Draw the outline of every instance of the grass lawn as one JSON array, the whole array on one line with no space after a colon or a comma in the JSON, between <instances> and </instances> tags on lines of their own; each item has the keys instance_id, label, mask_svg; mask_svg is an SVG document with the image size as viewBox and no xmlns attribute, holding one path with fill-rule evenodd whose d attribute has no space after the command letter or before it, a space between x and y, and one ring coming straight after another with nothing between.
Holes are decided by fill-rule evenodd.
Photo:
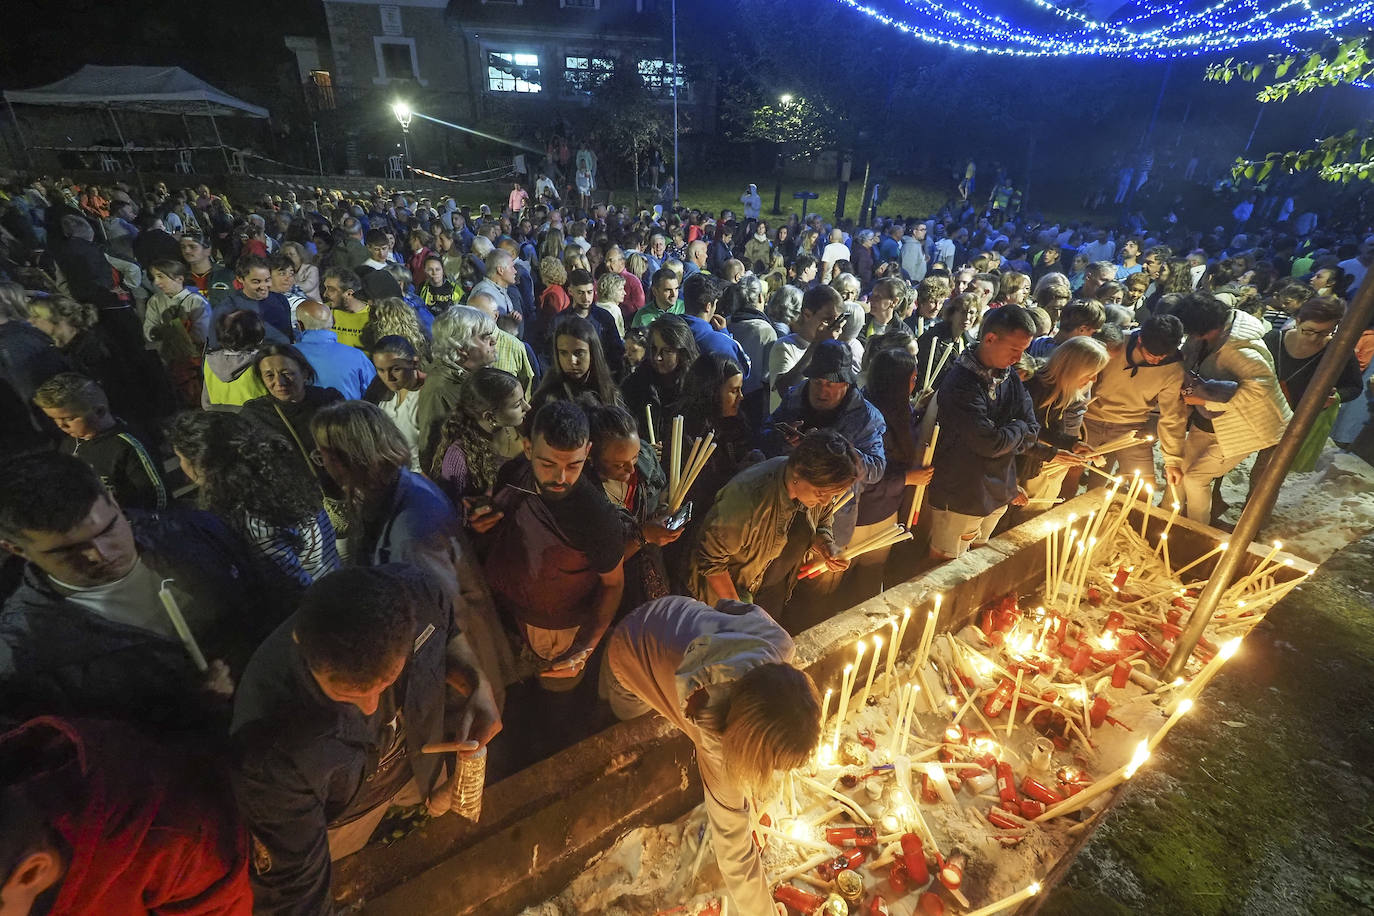
<instances>
[{"instance_id":1,"label":"grass lawn","mask_svg":"<svg viewBox=\"0 0 1374 916\"><path fill-rule=\"evenodd\" d=\"M723 173L703 176L682 175L683 193L681 199L685 205L715 214L730 208L739 216L743 212L739 199L750 179L759 184L765 218L771 218L774 184L765 176L733 175ZM908 183L894 184L879 214L927 215L933 213L945 203L949 190ZM801 213L803 201L791 198L792 193L805 190L817 193L819 198L808 202L808 213L820 212L828 221L834 216L838 185L832 181L821 182L790 178L784 180L780 205L783 213ZM474 209L486 202L495 210L504 203L511 187L505 181L434 188L435 192L452 194L460 205L470 205ZM862 173L849 184L845 215L851 219L856 217L862 193ZM631 206L633 197L630 191L612 188L610 195L611 202L620 206ZM640 206L649 207L657 196L654 192L642 189L640 193Z\"/></svg>"}]
</instances>

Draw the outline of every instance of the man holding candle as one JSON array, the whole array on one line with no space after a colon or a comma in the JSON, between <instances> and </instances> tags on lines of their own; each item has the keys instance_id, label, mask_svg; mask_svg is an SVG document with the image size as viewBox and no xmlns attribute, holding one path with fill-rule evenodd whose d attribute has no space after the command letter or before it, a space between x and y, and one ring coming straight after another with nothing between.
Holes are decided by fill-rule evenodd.
<instances>
[{"instance_id":1,"label":"man holding candle","mask_svg":"<svg viewBox=\"0 0 1374 916\"><path fill-rule=\"evenodd\" d=\"M805 763L820 742L822 725L819 695L810 677L791 665L795 650L791 637L759 607L725 599L713 607L682 596L668 596L639 607L620 623L610 635L600 688L618 717L625 720L655 710L694 742L705 795L713 846L721 874L739 912L753 916L771 916L774 911L767 877L749 825L753 797L765 793L774 778Z\"/></svg>"},{"instance_id":2,"label":"man holding candle","mask_svg":"<svg viewBox=\"0 0 1374 916\"><path fill-rule=\"evenodd\" d=\"M852 487L861 472L862 458L840 433L825 428L807 433L788 456L769 459L740 472L721 490L706 519L691 558L688 585L694 596L704 601L749 600L777 616L786 603L795 584L797 571L808 551L815 550L832 571L848 568L832 533L835 501Z\"/></svg>"},{"instance_id":3,"label":"man holding candle","mask_svg":"<svg viewBox=\"0 0 1374 916\"><path fill-rule=\"evenodd\" d=\"M288 613L280 602L294 590L261 579L261 570L238 537L207 512L122 513L92 468L77 457L48 453L12 458L0 482L0 546L24 560L21 582L0 608L0 716L12 722L39 715L58 713L132 721L154 730L202 730L219 734L232 686L229 671L238 670L256 645ZM203 676L197 669L177 633L160 593L170 593L207 659L217 660Z\"/></svg>"},{"instance_id":4,"label":"man holding candle","mask_svg":"<svg viewBox=\"0 0 1374 916\"><path fill-rule=\"evenodd\" d=\"M1129 475L1137 471L1145 482L1155 485L1153 444L1145 439L1154 412L1159 412L1156 434L1170 483L1178 484L1188 417L1179 393L1184 374L1179 348L1183 339L1183 325L1174 315L1158 315L1148 318L1139 329L1131 332L1119 348L1109 348L1109 361L1095 383L1084 421L1085 440L1090 447L1100 447L1136 432L1142 440L1104 456L1107 472Z\"/></svg>"},{"instance_id":5,"label":"man holding candle","mask_svg":"<svg viewBox=\"0 0 1374 916\"><path fill-rule=\"evenodd\" d=\"M1061 454L1054 446L1037 442L1040 429L1029 394L1013 367L1021 359L1037 328L1031 315L1021 306L1007 305L989 312L982 325L980 342L962 353L945 376L936 397L941 432L934 457L935 472L926 497L932 510L931 556L942 561L962 556L968 549L985 544L1010 504L1024 504L1027 495L1017 485L1015 458L1024 452L1048 462ZM1063 461L1081 461L1064 452Z\"/></svg>"}]
</instances>

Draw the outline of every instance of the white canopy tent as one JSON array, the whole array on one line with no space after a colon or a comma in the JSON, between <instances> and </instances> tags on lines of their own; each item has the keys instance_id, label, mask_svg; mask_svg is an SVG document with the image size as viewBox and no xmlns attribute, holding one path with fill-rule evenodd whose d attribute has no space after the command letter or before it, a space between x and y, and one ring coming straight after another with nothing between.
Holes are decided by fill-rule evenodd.
<instances>
[{"instance_id":1,"label":"white canopy tent","mask_svg":"<svg viewBox=\"0 0 1374 916\"><path fill-rule=\"evenodd\" d=\"M224 145L215 120L216 116L242 116L265 119L270 116L268 110L243 101L220 90L179 67L123 66L85 65L76 73L48 85L26 90L7 90L3 93L21 140L27 146L13 109L14 104L69 107L103 108L108 111L122 145L124 138L115 111L122 110L179 116L205 116L210 119L218 145L224 152ZM230 163L225 150L226 167Z\"/></svg>"}]
</instances>

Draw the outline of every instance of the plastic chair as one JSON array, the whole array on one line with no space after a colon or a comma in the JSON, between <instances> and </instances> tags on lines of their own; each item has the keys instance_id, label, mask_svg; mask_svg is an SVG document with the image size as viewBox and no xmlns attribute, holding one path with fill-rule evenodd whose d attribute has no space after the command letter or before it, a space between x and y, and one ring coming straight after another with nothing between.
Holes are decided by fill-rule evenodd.
<instances>
[{"instance_id":1,"label":"plastic chair","mask_svg":"<svg viewBox=\"0 0 1374 916\"><path fill-rule=\"evenodd\" d=\"M190 150L183 149L178 151L178 157L174 167L176 172L180 174L192 174L194 170L192 163L192 155Z\"/></svg>"},{"instance_id":2,"label":"plastic chair","mask_svg":"<svg viewBox=\"0 0 1374 916\"><path fill-rule=\"evenodd\" d=\"M400 180L404 179L403 156L399 155L393 155L388 158L387 176L388 180Z\"/></svg>"},{"instance_id":3,"label":"plastic chair","mask_svg":"<svg viewBox=\"0 0 1374 916\"><path fill-rule=\"evenodd\" d=\"M100 167L103 172L117 172L121 170L118 160L111 155L102 153L99 157L99 161Z\"/></svg>"}]
</instances>

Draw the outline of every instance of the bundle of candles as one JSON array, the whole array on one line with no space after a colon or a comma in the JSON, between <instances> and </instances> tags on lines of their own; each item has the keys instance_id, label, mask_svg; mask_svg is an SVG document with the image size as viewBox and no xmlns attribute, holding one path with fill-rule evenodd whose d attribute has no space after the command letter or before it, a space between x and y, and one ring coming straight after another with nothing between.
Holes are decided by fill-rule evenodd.
<instances>
[{"instance_id":1,"label":"bundle of candles","mask_svg":"<svg viewBox=\"0 0 1374 916\"><path fill-rule=\"evenodd\" d=\"M1178 506L1155 545L1147 542L1145 521L1136 526L1130 513L1151 495L1139 480L1112 482L1098 510L1047 533L1046 583L1040 600L1023 605L1014 594L992 602L961 632L936 634L941 598L927 610L914 653L899 659L912 609L858 644L838 687L825 690L823 740L810 764L789 776L757 828L780 899L794 913L934 914L965 911L982 916L1014 908L1039 892L1041 878L1187 712L1266 609L1305 576L1277 582L1279 545L1227 590L1218 614L1190 658L1186 676L1165 684L1160 678L1195 592L1179 577L1225 549L1223 545L1175 569L1166 547Z\"/></svg>"}]
</instances>

